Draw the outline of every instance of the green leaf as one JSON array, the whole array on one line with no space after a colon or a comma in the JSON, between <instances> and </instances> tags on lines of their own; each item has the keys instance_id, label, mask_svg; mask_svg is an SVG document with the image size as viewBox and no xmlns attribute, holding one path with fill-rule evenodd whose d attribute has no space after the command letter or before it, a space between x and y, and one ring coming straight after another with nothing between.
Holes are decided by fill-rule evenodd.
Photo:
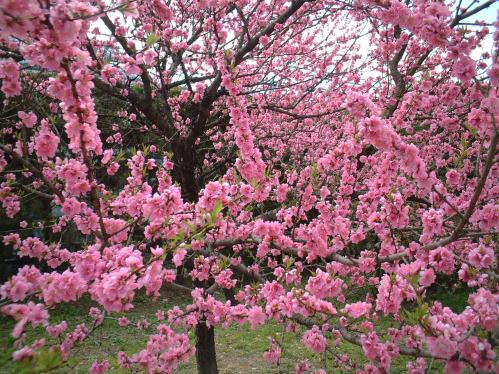
<instances>
[{"instance_id":1,"label":"green leaf","mask_svg":"<svg viewBox=\"0 0 499 374\"><path fill-rule=\"evenodd\" d=\"M259 186L259 181L256 179L252 179L250 182L250 184L254 190L257 190Z\"/></svg>"},{"instance_id":2,"label":"green leaf","mask_svg":"<svg viewBox=\"0 0 499 374\"><path fill-rule=\"evenodd\" d=\"M410 284L412 286L415 288L417 288L419 285L419 275L417 274L411 277L408 277L406 278L407 280Z\"/></svg>"},{"instance_id":3,"label":"green leaf","mask_svg":"<svg viewBox=\"0 0 499 374\"><path fill-rule=\"evenodd\" d=\"M476 137L477 133L478 133L476 128L475 128L468 123L466 124L465 125L465 126L470 133L475 137Z\"/></svg>"},{"instance_id":4,"label":"green leaf","mask_svg":"<svg viewBox=\"0 0 499 374\"><path fill-rule=\"evenodd\" d=\"M178 233L172 239L173 244L175 245L184 241L185 237L185 231L182 229L180 229Z\"/></svg>"},{"instance_id":5,"label":"green leaf","mask_svg":"<svg viewBox=\"0 0 499 374\"><path fill-rule=\"evenodd\" d=\"M148 145L143 145L142 149L141 151L144 156L144 157L149 155L150 150L150 146Z\"/></svg>"},{"instance_id":6,"label":"green leaf","mask_svg":"<svg viewBox=\"0 0 499 374\"><path fill-rule=\"evenodd\" d=\"M35 352L31 360L24 360L18 363L17 368L17 373L42 373L50 371L55 369L61 366L63 362L61 352L55 349L42 349Z\"/></svg>"},{"instance_id":7,"label":"green leaf","mask_svg":"<svg viewBox=\"0 0 499 374\"><path fill-rule=\"evenodd\" d=\"M319 175L318 164L316 163L314 163L311 168L311 181L312 185L314 188L318 188L318 183Z\"/></svg>"},{"instance_id":8,"label":"green leaf","mask_svg":"<svg viewBox=\"0 0 499 374\"><path fill-rule=\"evenodd\" d=\"M57 367L62 363L62 359L61 355L59 351L55 350L42 349L38 353L35 357L36 357L36 367L40 372L47 371L53 369Z\"/></svg>"},{"instance_id":9,"label":"green leaf","mask_svg":"<svg viewBox=\"0 0 499 374\"><path fill-rule=\"evenodd\" d=\"M150 34L147 35L146 41L146 45L148 48L155 44L157 42L161 39L161 37L155 34L150 33Z\"/></svg>"},{"instance_id":10,"label":"green leaf","mask_svg":"<svg viewBox=\"0 0 499 374\"><path fill-rule=\"evenodd\" d=\"M418 323L418 319L415 313L405 309L403 309L400 314L402 321L410 325L417 325Z\"/></svg>"},{"instance_id":11,"label":"green leaf","mask_svg":"<svg viewBox=\"0 0 499 374\"><path fill-rule=\"evenodd\" d=\"M125 160L126 156L124 151L122 150L121 150L116 154L115 158L117 162Z\"/></svg>"},{"instance_id":12,"label":"green leaf","mask_svg":"<svg viewBox=\"0 0 499 374\"><path fill-rule=\"evenodd\" d=\"M223 270L228 268L229 266L229 264L227 260L228 259L222 258L219 261L220 269Z\"/></svg>"},{"instance_id":13,"label":"green leaf","mask_svg":"<svg viewBox=\"0 0 499 374\"><path fill-rule=\"evenodd\" d=\"M213 224L216 223L218 215L224 208L222 201L218 200L217 200L211 213L210 214L211 223Z\"/></svg>"}]
</instances>

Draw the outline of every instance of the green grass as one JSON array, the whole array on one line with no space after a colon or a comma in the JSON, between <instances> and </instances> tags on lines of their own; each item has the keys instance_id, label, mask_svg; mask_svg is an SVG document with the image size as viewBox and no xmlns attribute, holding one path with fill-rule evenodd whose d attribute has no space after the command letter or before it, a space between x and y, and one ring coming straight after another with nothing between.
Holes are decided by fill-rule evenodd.
<instances>
[{"instance_id":1,"label":"green grass","mask_svg":"<svg viewBox=\"0 0 499 374\"><path fill-rule=\"evenodd\" d=\"M216 329L216 347L220 374L257 373L267 374L274 373L294 373L294 366L297 361L308 359L318 368L325 368L328 373L344 373L345 369L337 368L335 362L330 357L327 361L324 355L315 354L307 350L301 343L301 330L296 333L284 332L282 325L272 322L253 330L248 324L240 325L235 324L225 329L220 327ZM133 327L121 328L116 319L106 319L103 325L94 330L89 338L75 346L68 361L51 373L86 373L94 360L109 359L112 373L126 373L117 365L116 352L123 351L132 354L144 348L149 334L153 333L156 320L155 314L158 309L165 311L177 304L186 305L190 299L172 290L163 290L161 297L154 303L144 295L138 295L135 307L127 316L133 322L147 318L153 325L143 331ZM60 305L51 312L50 323L57 323L66 320L71 329L82 322L91 327L92 321L87 314L90 307L95 305L90 299L84 298L77 303ZM21 367L10 359L14 349L10 333L14 325L14 320L0 317L0 372L8 374L13 373L22 373ZM344 341L340 346L332 348L332 353L336 355L348 355L358 369L367 362L360 347ZM274 337L278 342L283 342L283 354L279 368L269 366L263 359L263 354L269 346L269 337ZM468 295L460 291L447 295L443 293L437 297L454 310L460 310L466 301ZM43 328L32 329L28 327L26 342L30 343L35 340L43 337L48 339L49 343L55 343L54 339L49 339ZM393 362L392 373L405 373L407 362L412 358L400 357ZM392 326L397 326L398 322L391 318L380 317L376 329L381 332ZM196 373L196 365L194 357L190 362L182 364L178 372L182 374ZM433 362L431 373L442 373L442 365ZM116 318L122 314L114 314L109 317ZM194 337L191 332L190 337L194 344Z\"/></svg>"}]
</instances>

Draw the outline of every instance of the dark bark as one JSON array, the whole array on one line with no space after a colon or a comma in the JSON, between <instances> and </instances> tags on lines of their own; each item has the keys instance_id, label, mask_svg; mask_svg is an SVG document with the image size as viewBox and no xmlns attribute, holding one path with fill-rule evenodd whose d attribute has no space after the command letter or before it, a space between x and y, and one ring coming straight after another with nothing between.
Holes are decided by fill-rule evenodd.
<instances>
[{"instance_id":1,"label":"dark bark","mask_svg":"<svg viewBox=\"0 0 499 374\"><path fill-rule=\"evenodd\" d=\"M198 183L197 176L199 174L200 164L198 155L199 151L195 145L194 146L181 139L175 143L173 149L174 153L173 158L174 165L173 174L174 180L180 184L182 192L183 198L189 202L193 202L197 201L199 192L201 188Z\"/></svg>"},{"instance_id":2,"label":"dark bark","mask_svg":"<svg viewBox=\"0 0 499 374\"><path fill-rule=\"evenodd\" d=\"M174 164L173 175L175 180L180 184L183 197L186 201L193 202L197 201L201 187L199 184L197 177L198 172L202 167L199 161L198 147L190 142L181 140L176 142L173 147L174 153L173 158ZM204 320L200 320L196 326L195 330L196 338L196 357L198 374L218 374L217 357L216 358L214 326L207 328ZM195 282L195 287L207 288L207 285L202 282ZM193 268L193 264L189 261L183 265L189 270ZM179 280L184 280L182 275Z\"/></svg>"},{"instance_id":3,"label":"dark bark","mask_svg":"<svg viewBox=\"0 0 499 374\"><path fill-rule=\"evenodd\" d=\"M232 306L234 306L238 304L238 302L235 297L235 294L233 289L223 289L224 295L226 299L226 300L230 301Z\"/></svg>"},{"instance_id":4,"label":"dark bark","mask_svg":"<svg viewBox=\"0 0 499 374\"><path fill-rule=\"evenodd\" d=\"M200 321L196 326L196 354L198 374L218 374L217 360L216 357L214 328L212 327L208 328L204 321Z\"/></svg>"}]
</instances>

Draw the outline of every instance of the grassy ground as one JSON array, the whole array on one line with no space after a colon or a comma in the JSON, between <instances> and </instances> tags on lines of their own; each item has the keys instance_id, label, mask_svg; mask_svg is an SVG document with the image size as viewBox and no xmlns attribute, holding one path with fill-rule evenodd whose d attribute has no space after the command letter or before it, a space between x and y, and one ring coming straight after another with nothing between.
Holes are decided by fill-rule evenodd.
<instances>
[{"instance_id":1,"label":"grassy ground","mask_svg":"<svg viewBox=\"0 0 499 374\"><path fill-rule=\"evenodd\" d=\"M226 329L218 328L216 332L216 347L219 366L221 374L258 373L294 373L294 365L298 360L307 358L318 367L325 368L328 373L344 373L344 370L336 368L331 360L325 361L324 357L307 351L300 342L301 334L283 333L282 326L273 323L269 323L256 330L252 330L248 325L234 325ZM108 359L111 364L111 373L124 373L117 365L116 352L123 351L131 354L142 350L148 337L154 328L143 330L119 327L115 319L106 319L103 326L97 328L89 338L75 347L69 360L61 367L51 372L58 373L87 373L89 367L94 360ZM167 310L175 304L186 304L189 300L172 290L165 290L157 302L153 303L144 296L139 296L134 310L126 316L133 322L146 318L153 324L156 320L155 314L158 309ZM91 327L91 320L85 314L93 304L90 300L85 299L75 304L62 305L51 312L51 324L66 320L72 328L83 321ZM13 339L9 336L14 323L11 319L0 318L0 373L21 373L21 368L11 360ZM270 367L263 359L262 354L268 348L270 335L284 342L284 351L280 368ZM365 361L360 348L347 342L335 349L334 354L348 354L355 363L361 367ZM394 363L392 373L406 373L407 358L399 358ZM195 359L193 359L178 370L180 374L196 373ZM27 335L27 342L46 336L43 329L39 328ZM461 296L454 294L449 300L457 305L455 309L460 309L460 305L465 299ZM380 319L381 329L385 329L396 322L391 319ZM431 373L441 373L442 366L433 363ZM195 337L191 336L193 342Z\"/></svg>"}]
</instances>

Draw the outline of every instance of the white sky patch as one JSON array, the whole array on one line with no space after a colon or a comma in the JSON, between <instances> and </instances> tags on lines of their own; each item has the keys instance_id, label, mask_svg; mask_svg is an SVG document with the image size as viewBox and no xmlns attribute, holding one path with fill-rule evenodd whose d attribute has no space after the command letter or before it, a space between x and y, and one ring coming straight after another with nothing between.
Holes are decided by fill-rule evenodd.
<instances>
[{"instance_id":1,"label":"white sky patch","mask_svg":"<svg viewBox=\"0 0 499 374\"><path fill-rule=\"evenodd\" d=\"M499 0L498 2L474 15L465 20L466 25L459 27L467 27L472 30L476 30L483 26L473 25L478 20L483 21L490 25L497 21L499 10ZM355 43L359 50L352 53L360 53L364 58L359 60L359 64L368 57L376 46L370 43L371 34L367 33L358 38ZM488 26L489 30L489 34L482 44L482 48L474 50L471 57L477 61L484 52L489 52L492 56L493 52L493 40L494 26ZM345 29L345 24L341 24L346 21L340 19L340 24L335 24L330 23L325 26L322 35L322 39L333 37L337 39L341 37ZM92 35L99 40L105 40L112 37L103 22L99 19L93 26L98 28L102 34ZM114 11L109 14L111 19L118 17L121 19L123 25L127 27L131 27L133 21L129 18L123 18L122 13L118 11ZM471 4L471 10L481 5L484 1L469 0L461 1L461 8L468 8ZM361 72L362 79L376 78L380 76L380 72L366 69ZM352 40L348 40L342 47L342 51L347 50L352 42ZM371 26L367 25L364 29L358 28L359 24L353 25L349 29L356 28L364 32ZM145 45L134 39L137 49L141 50ZM453 1L453 16L455 15L457 5L460 1ZM183 75L177 72L178 78L176 75L173 79L181 79ZM351 17L346 17L352 22ZM228 39L231 39L229 35Z\"/></svg>"}]
</instances>

